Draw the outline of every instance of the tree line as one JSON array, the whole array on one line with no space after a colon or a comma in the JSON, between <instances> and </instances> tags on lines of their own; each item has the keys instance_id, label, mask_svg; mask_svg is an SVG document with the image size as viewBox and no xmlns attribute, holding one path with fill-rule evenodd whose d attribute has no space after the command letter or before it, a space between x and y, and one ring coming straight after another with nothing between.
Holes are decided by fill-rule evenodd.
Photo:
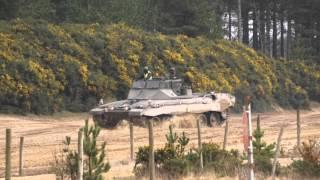
<instances>
[{"instance_id":1,"label":"tree line","mask_svg":"<svg viewBox=\"0 0 320 180\"><path fill-rule=\"evenodd\" d=\"M194 91L206 91L213 90L234 93L240 101L238 109L241 109L241 98L251 94L261 110L267 110L274 101L283 107L292 107L301 96L307 102L308 97L315 101L320 101L319 90L319 33L318 2L313 0L307 1L303 4L292 0L288 1L218 0L165 0L161 1L151 0L89 0L18 0L14 1L0 0L0 99L2 112L21 112L50 113L63 110L76 111L86 111L95 105L100 98L108 100L123 99L131 86L132 80L143 66L148 66L161 76L166 74L169 67L175 66L180 77L185 76L191 79ZM242 40L243 44L234 42ZM256 51L247 47L253 47Z\"/></svg>"},{"instance_id":2,"label":"tree line","mask_svg":"<svg viewBox=\"0 0 320 180\"><path fill-rule=\"evenodd\" d=\"M204 34L211 35L218 32L212 31L213 27L216 28L217 21L216 14L217 2L208 0L164 0L160 1L156 0L77 0L18 0L12 1L4 0L0 0L0 19L7 20L14 19L18 17L28 18L41 19L56 23L64 23L68 22L75 23L113 23L124 22L130 25L142 28L142 29L152 31L159 31L168 34L186 34L190 36L195 36Z\"/></svg>"},{"instance_id":3,"label":"tree line","mask_svg":"<svg viewBox=\"0 0 320 180\"><path fill-rule=\"evenodd\" d=\"M18 18L44 19L50 22L59 23L92 23L96 22L103 23L113 23L124 22L130 25L141 28L148 31L154 31L161 32L165 34L184 34L192 37L199 36L206 36L212 39L225 37L231 40L235 37L239 37L238 33L242 31L241 40L242 42L274 58L303 59L314 60L314 62L319 63L318 59L320 50L320 1L316 0L308 0L304 1L296 0L272 0L268 1L260 0L151 0L50 0L17 0L13 1L5 0L0 0L0 19L7 20ZM242 22L241 31L237 31L239 24L238 22Z\"/></svg>"},{"instance_id":4,"label":"tree line","mask_svg":"<svg viewBox=\"0 0 320 180\"><path fill-rule=\"evenodd\" d=\"M245 44L250 44L255 49L263 52L276 59L280 57L291 59L299 59L304 58L311 59L315 59L319 56L320 40L319 36L320 28L319 24L320 18L320 2L316 0L299 1L297 0L273 0L269 1L257 0L242 0L243 2L242 12L243 30L243 35L242 39ZM250 34L252 34L252 39L248 38Z\"/></svg>"}]
</instances>

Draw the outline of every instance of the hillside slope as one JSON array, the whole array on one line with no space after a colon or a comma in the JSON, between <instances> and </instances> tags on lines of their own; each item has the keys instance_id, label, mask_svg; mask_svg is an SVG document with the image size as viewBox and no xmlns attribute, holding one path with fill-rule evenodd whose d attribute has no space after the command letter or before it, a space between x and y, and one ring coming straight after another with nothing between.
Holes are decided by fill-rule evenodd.
<instances>
[{"instance_id":1,"label":"hillside slope","mask_svg":"<svg viewBox=\"0 0 320 180\"><path fill-rule=\"evenodd\" d=\"M33 22L28 22L17 19L11 22L0 22L0 111L7 111L42 113L49 113L63 110L84 111L93 106L101 97L107 100L124 98L132 81L145 65L151 67L153 73L163 77L171 66L175 66L179 76L190 80L195 91L206 91L211 90L235 93L239 100L238 109L241 104L241 99L248 94L253 96L258 110L267 110L271 104L276 102L283 106L289 107L299 99L311 98L320 101L320 68L314 65L307 65L302 62L270 59L263 55L239 43L222 40L209 40L203 37L191 38L182 35L172 36L166 36L159 33L149 33L129 27L123 24L105 25L94 24L90 25L70 24L56 25L41 21ZM307 101L303 101L306 106Z\"/></svg>"}]
</instances>

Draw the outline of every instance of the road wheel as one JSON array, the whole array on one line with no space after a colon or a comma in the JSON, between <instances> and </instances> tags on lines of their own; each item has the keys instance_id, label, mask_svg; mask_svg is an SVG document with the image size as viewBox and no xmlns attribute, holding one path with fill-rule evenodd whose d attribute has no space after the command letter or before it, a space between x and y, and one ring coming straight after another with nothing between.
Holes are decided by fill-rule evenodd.
<instances>
[{"instance_id":1,"label":"road wheel","mask_svg":"<svg viewBox=\"0 0 320 180\"><path fill-rule=\"evenodd\" d=\"M225 111L221 112L220 117L221 115L221 118L223 121L228 119L229 115L229 111L227 108Z\"/></svg>"},{"instance_id":2,"label":"road wheel","mask_svg":"<svg viewBox=\"0 0 320 180\"><path fill-rule=\"evenodd\" d=\"M208 116L207 118L206 114L202 114L197 117L198 119L199 121L200 119L200 124L203 128L203 126L208 126Z\"/></svg>"},{"instance_id":3,"label":"road wheel","mask_svg":"<svg viewBox=\"0 0 320 180\"><path fill-rule=\"evenodd\" d=\"M156 126L161 126L161 125L164 121L163 122L162 118L155 116L156 117L149 118L149 120L153 120L153 125Z\"/></svg>"},{"instance_id":4,"label":"road wheel","mask_svg":"<svg viewBox=\"0 0 320 180\"><path fill-rule=\"evenodd\" d=\"M103 123L102 125L103 119L103 115L93 115L92 119L93 119L94 122L98 124L98 125L102 127Z\"/></svg>"},{"instance_id":5,"label":"road wheel","mask_svg":"<svg viewBox=\"0 0 320 180\"><path fill-rule=\"evenodd\" d=\"M220 118L219 114L215 112L210 112L208 115L209 119L208 117L208 126L211 127L215 127L219 124Z\"/></svg>"},{"instance_id":6,"label":"road wheel","mask_svg":"<svg viewBox=\"0 0 320 180\"><path fill-rule=\"evenodd\" d=\"M137 117L132 119L132 122L134 126L137 126L145 128L147 127L147 123L146 122L148 118L148 117L143 116L141 117Z\"/></svg>"}]
</instances>

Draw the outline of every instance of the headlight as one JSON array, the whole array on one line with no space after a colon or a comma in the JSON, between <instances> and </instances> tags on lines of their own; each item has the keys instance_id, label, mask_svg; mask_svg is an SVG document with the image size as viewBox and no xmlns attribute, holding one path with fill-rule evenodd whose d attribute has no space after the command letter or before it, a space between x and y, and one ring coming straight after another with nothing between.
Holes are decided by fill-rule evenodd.
<instances>
[{"instance_id":1,"label":"headlight","mask_svg":"<svg viewBox=\"0 0 320 180\"><path fill-rule=\"evenodd\" d=\"M107 109L112 111L113 109L114 111L114 107L112 106Z\"/></svg>"}]
</instances>

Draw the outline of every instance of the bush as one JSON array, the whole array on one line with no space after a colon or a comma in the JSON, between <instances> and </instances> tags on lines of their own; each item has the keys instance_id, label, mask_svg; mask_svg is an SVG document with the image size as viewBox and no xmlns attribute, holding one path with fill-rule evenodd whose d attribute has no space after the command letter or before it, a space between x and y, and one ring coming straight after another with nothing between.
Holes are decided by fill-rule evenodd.
<instances>
[{"instance_id":1,"label":"bush","mask_svg":"<svg viewBox=\"0 0 320 180\"><path fill-rule=\"evenodd\" d=\"M240 167L242 162L240 158L239 159L239 155L238 151L234 150L228 151L220 149L219 145L212 143L204 143L203 146L202 153L203 151L204 167L207 169L213 169L216 173L217 175L222 176L235 176L237 172L237 171Z\"/></svg>"},{"instance_id":2,"label":"bush","mask_svg":"<svg viewBox=\"0 0 320 180\"><path fill-rule=\"evenodd\" d=\"M259 111L269 110L274 102L286 107L290 107L295 104L297 99L303 101L303 107L308 107L308 98L320 101L320 73L319 66L313 66L300 61L278 60L270 59L241 44L223 40L210 40L202 37L192 38L180 35L174 36L168 36L158 33L152 33L133 28L124 24L100 25L63 24L59 25L48 23L44 21L31 21L15 20L11 22L0 22L1 29L0 38L0 111L7 111L9 106L28 112L46 114L64 110L79 111L88 111L100 98L111 99L120 99L125 98L132 83L133 77L137 77L140 69L144 66L150 66L154 74L165 75L170 66L175 66L177 70L177 75L190 83L194 91L214 91L218 92L222 91L235 94L237 99L236 109L241 110L243 97L251 95Z\"/></svg>"},{"instance_id":3,"label":"bush","mask_svg":"<svg viewBox=\"0 0 320 180\"><path fill-rule=\"evenodd\" d=\"M78 165L78 153L70 148L71 140L71 139L68 135L65 140L63 142L64 146L61 152L56 152L56 154L54 154L54 158L55 160L53 165L54 169L53 168L54 171L60 179L68 179L75 180L77 179Z\"/></svg>"},{"instance_id":4,"label":"bush","mask_svg":"<svg viewBox=\"0 0 320 180\"><path fill-rule=\"evenodd\" d=\"M167 140L166 146L155 151L155 159L156 171L163 176L168 176L168 178L177 178L181 176L187 175L187 173L200 173L199 150L192 149L186 153L186 147L190 139L186 137L184 131L180 137L173 131L170 125L169 132L166 136ZM204 162L204 168L209 171L213 169L221 176L227 176L225 175L233 176L236 174L236 170L241 166L241 160L237 157L239 157L238 152L234 150L230 151L226 151L221 149L217 144L211 143L203 143L203 148L202 150ZM136 176L143 176L148 174L149 154L149 147L140 147L136 157L136 162L134 168L134 172Z\"/></svg>"},{"instance_id":5,"label":"bush","mask_svg":"<svg viewBox=\"0 0 320 180\"><path fill-rule=\"evenodd\" d=\"M187 160L185 159L178 159L174 158L176 159L169 159L165 161L164 160L163 168L164 172L169 175L167 176L173 177L178 176L176 177L187 175L188 171L189 164Z\"/></svg>"},{"instance_id":6,"label":"bush","mask_svg":"<svg viewBox=\"0 0 320 180\"><path fill-rule=\"evenodd\" d=\"M291 165L292 169L296 172L304 176L313 177L319 177L320 175L320 143L314 140L309 140L308 142L304 142L302 143L302 147L299 148L299 152L302 158L302 160L295 160Z\"/></svg>"},{"instance_id":7,"label":"bush","mask_svg":"<svg viewBox=\"0 0 320 180\"><path fill-rule=\"evenodd\" d=\"M261 155L254 155L254 161L255 169L260 172L266 175L270 175L272 171L272 167L273 165L271 159L269 157Z\"/></svg>"},{"instance_id":8,"label":"bush","mask_svg":"<svg viewBox=\"0 0 320 180\"><path fill-rule=\"evenodd\" d=\"M320 165L317 165L307 161L301 160L295 160L291 165L294 171L301 175L309 177L319 177L320 175Z\"/></svg>"},{"instance_id":9,"label":"bush","mask_svg":"<svg viewBox=\"0 0 320 180\"><path fill-rule=\"evenodd\" d=\"M189 163L186 157L185 152L185 148L189 141L184 132L182 134L179 138L176 133L173 132L172 126L169 127L169 132L166 136L167 142L164 148L159 149L154 151L155 157L156 171L161 172L161 174L165 174L171 177L181 176L185 175L188 171L189 167ZM147 174L149 163L149 146L139 147L136 157L136 162L134 168L134 172L136 176L142 176Z\"/></svg>"},{"instance_id":10,"label":"bush","mask_svg":"<svg viewBox=\"0 0 320 180\"><path fill-rule=\"evenodd\" d=\"M84 165L83 170L84 172L83 179L88 180L104 180L102 173L108 172L111 167L110 164L105 162L105 143L104 141L100 147L98 147L97 142L97 138L100 132L100 128L96 124L93 126L89 126L88 121L89 120L85 120L85 125L82 129L84 136L83 144L84 158ZM56 153L54 157L55 159L54 170L61 179L65 179L65 178L73 180L77 179L78 167L78 152L70 148L71 143L71 139L68 135L63 142L64 146L61 152Z\"/></svg>"}]
</instances>

